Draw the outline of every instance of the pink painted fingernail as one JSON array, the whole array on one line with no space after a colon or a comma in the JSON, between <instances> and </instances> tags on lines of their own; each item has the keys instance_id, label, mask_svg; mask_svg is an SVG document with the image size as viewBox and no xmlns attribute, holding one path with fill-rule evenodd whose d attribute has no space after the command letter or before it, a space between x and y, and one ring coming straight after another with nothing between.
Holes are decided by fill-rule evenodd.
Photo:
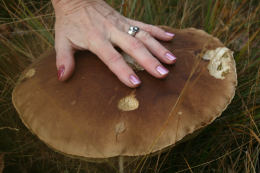
<instances>
[{"instance_id":1,"label":"pink painted fingernail","mask_svg":"<svg viewBox=\"0 0 260 173\"><path fill-rule=\"evenodd\" d=\"M138 79L139 78L133 75L130 75L130 79L131 83L135 85L138 85L142 82Z\"/></svg>"},{"instance_id":2,"label":"pink painted fingernail","mask_svg":"<svg viewBox=\"0 0 260 173\"><path fill-rule=\"evenodd\" d=\"M166 53L166 58L171 61L175 61L176 59L176 58L173 54L169 53Z\"/></svg>"},{"instance_id":3,"label":"pink painted fingernail","mask_svg":"<svg viewBox=\"0 0 260 173\"><path fill-rule=\"evenodd\" d=\"M64 74L65 70L65 68L63 64L62 66L60 66L57 73L59 81L60 80L61 80Z\"/></svg>"},{"instance_id":4,"label":"pink painted fingernail","mask_svg":"<svg viewBox=\"0 0 260 173\"><path fill-rule=\"evenodd\" d=\"M174 33L166 32L165 31L166 35L167 35L171 37L174 37L176 35Z\"/></svg>"},{"instance_id":5,"label":"pink painted fingernail","mask_svg":"<svg viewBox=\"0 0 260 173\"><path fill-rule=\"evenodd\" d=\"M164 67L160 65L156 67L156 69L161 75L165 75L169 73L169 71Z\"/></svg>"}]
</instances>

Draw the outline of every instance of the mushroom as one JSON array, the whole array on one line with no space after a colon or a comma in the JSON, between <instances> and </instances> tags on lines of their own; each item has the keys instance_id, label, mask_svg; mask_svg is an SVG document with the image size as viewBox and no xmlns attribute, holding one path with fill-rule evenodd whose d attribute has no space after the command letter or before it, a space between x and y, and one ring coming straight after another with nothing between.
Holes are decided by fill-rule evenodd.
<instances>
[{"instance_id":1,"label":"mushroom","mask_svg":"<svg viewBox=\"0 0 260 173\"><path fill-rule=\"evenodd\" d=\"M167 66L170 72L166 79L156 79L143 70L137 71L137 75L142 79L142 85L136 89L128 88L117 79L112 73L95 55L88 51L83 51L75 53L76 65L74 76L64 83L58 81L56 76L55 51L49 52L26 69L22 74L12 94L12 101L21 119L27 128L48 146L66 155L93 160L101 160L107 158L122 156L141 156L162 151L173 146L184 137L209 124L221 115L233 98L237 81L235 62L231 51L227 48L216 38L201 30L191 28L178 30L163 26L165 30L175 33L175 37L171 42L160 42L178 57L176 64Z\"/></svg>"}]
</instances>

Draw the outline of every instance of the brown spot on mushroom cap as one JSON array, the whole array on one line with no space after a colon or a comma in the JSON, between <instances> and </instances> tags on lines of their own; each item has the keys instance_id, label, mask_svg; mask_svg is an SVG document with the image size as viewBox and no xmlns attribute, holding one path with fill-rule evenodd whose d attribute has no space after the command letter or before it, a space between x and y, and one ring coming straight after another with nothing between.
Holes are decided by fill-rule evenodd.
<instances>
[{"instance_id":1,"label":"brown spot on mushroom cap","mask_svg":"<svg viewBox=\"0 0 260 173\"><path fill-rule=\"evenodd\" d=\"M220 80L210 75L207 68L209 62L201 59L206 50L213 50L224 45L217 39L200 30L191 28L181 30L164 27L168 31L175 33L175 38L170 42L161 42L165 47L174 52L178 59L175 65L167 67L170 71L169 76L163 80L154 78L145 71L140 71L136 73L142 80L142 86L135 90L135 96L139 103L139 108L131 111L122 111L118 109L118 101L131 93L133 89L127 87L119 81L107 67L93 54L87 51L75 53L77 68L72 78L64 83L59 82L56 77L55 52L53 51L46 55L38 62L32 65L37 71L34 77L18 84L13 92L13 102L24 124L46 144L59 151L69 155L87 158L104 158L118 156L138 156L158 151L173 145L187 135L207 125L220 115L233 98L237 79L234 59L231 59L231 68L225 79ZM122 121L127 126L127 130L122 131L122 125L117 124ZM121 132L119 140L115 140L115 131ZM76 104L72 104L72 100L77 100ZM81 80L83 73L85 79Z\"/></svg>"},{"instance_id":2,"label":"brown spot on mushroom cap","mask_svg":"<svg viewBox=\"0 0 260 173\"><path fill-rule=\"evenodd\" d=\"M71 102L71 105L75 105L77 102L78 101L74 100Z\"/></svg>"}]
</instances>

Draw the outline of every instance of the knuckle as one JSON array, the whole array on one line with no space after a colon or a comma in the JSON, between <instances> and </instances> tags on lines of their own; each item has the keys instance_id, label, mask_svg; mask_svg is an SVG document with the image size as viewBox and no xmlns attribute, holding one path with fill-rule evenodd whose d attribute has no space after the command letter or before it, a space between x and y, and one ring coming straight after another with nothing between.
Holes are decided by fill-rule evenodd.
<instances>
[{"instance_id":1,"label":"knuckle","mask_svg":"<svg viewBox=\"0 0 260 173\"><path fill-rule=\"evenodd\" d=\"M151 39L151 37L149 33L147 32L142 32L142 33L141 37L143 41L147 41L147 40Z\"/></svg>"},{"instance_id":2,"label":"knuckle","mask_svg":"<svg viewBox=\"0 0 260 173\"><path fill-rule=\"evenodd\" d=\"M144 58L142 59L142 63L145 67L146 66L147 69L153 69L161 63L154 57L152 56L148 58Z\"/></svg>"},{"instance_id":3,"label":"knuckle","mask_svg":"<svg viewBox=\"0 0 260 173\"><path fill-rule=\"evenodd\" d=\"M162 31L159 27L151 25L148 25L145 29L147 32L152 33L161 33Z\"/></svg>"},{"instance_id":4,"label":"knuckle","mask_svg":"<svg viewBox=\"0 0 260 173\"><path fill-rule=\"evenodd\" d=\"M107 20L107 21L104 22L105 27L110 30L116 29L116 27L115 23L112 22Z\"/></svg>"},{"instance_id":5,"label":"knuckle","mask_svg":"<svg viewBox=\"0 0 260 173\"><path fill-rule=\"evenodd\" d=\"M91 39L89 40L101 39L102 38L102 34L100 32L91 30L88 32L86 32L86 38Z\"/></svg>"},{"instance_id":6,"label":"knuckle","mask_svg":"<svg viewBox=\"0 0 260 173\"><path fill-rule=\"evenodd\" d=\"M101 34L97 32L92 32L94 33L90 34L86 37L84 38L88 38L82 41L85 49L86 48L87 48L94 51L98 51L100 50L100 46L101 46L104 39L104 38Z\"/></svg>"},{"instance_id":7,"label":"knuckle","mask_svg":"<svg viewBox=\"0 0 260 173\"><path fill-rule=\"evenodd\" d=\"M109 64L113 64L116 63L122 59L122 56L120 54L116 53L112 53L107 57L107 61Z\"/></svg>"},{"instance_id":8,"label":"knuckle","mask_svg":"<svg viewBox=\"0 0 260 173\"><path fill-rule=\"evenodd\" d=\"M159 55L163 56L167 53L170 52L162 46L160 46L160 48L158 50Z\"/></svg>"},{"instance_id":9,"label":"knuckle","mask_svg":"<svg viewBox=\"0 0 260 173\"><path fill-rule=\"evenodd\" d=\"M142 63L146 65L147 68L151 68L151 69L157 65L158 64L157 61L152 58L148 58L150 59L144 59Z\"/></svg>"},{"instance_id":10,"label":"knuckle","mask_svg":"<svg viewBox=\"0 0 260 173\"><path fill-rule=\"evenodd\" d=\"M150 33L152 33L154 31L154 27L151 25L147 25L144 27L145 31L146 31Z\"/></svg>"},{"instance_id":11,"label":"knuckle","mask_svg":"<svg viewBox=\"0 0 260 173\"><path fill-rule=\"evenodd\" d=\"M114 18L115 14L116 14L115 11L110 11L104 14L104 16L105 18L109 19L110 17Z\"/></svg>"},{"instance_id":12,"label":"knuckle","mask_svg":"<svg viewBox=\"0 0 260 173\"><path fill-rule=\"evenodd\" d=\"M131 49L140 49L144 48L144 47L143 43L139 40L138 39L134 39L131 43L130 46L131 44Z\"/></svg>"}]
</instances>

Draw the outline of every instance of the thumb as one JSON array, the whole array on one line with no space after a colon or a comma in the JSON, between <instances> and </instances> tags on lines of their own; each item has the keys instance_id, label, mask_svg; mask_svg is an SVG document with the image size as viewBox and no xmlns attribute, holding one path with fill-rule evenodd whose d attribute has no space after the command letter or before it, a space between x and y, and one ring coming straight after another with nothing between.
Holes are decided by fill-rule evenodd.
<instances>
[{"instance_id":1,"label":"thumb","mask_svg":"<svg viewBox=\"0 0 260 173\"><path fill-rule=\"evenodd\" d=\"M55 46L56 50L56 64L57 70L58 80L62 81L66 81L73 73L75 67L74 52L74 51L68 40L60 40L62 41L57 41Z\"/></svg>"}]
</instances>

